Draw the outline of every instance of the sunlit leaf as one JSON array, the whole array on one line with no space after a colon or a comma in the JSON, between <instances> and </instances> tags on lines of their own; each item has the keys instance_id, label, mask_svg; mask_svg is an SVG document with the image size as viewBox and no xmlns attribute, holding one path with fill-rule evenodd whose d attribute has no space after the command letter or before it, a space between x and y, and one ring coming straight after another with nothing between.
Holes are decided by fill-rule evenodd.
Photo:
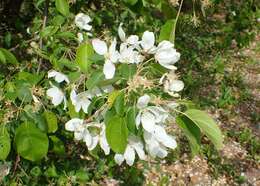
<instances>
[{"instance_id":1,"label":"sunlit leaf","mask_svg":"<svg viewBox=\"0 0 260 186\"><path fill-rule=\"evenodd\" d=\"M26 122L22 124L16 129L15 138L15 140L14 138L16 148L19 155L28 160L33 161L38 161L47 155L49 143L47 135L39 129L32 123Z\"/></svg>"},{"instance_id":2,"label":"sunlit leaf","mask_svg":"<svg viewBox=\"0 0 260 186\"><path fill-rule=\"evenodd\" d=\"M127 143L128 134L128 130L126 124L124 120L125 119L121 117L116 115L109 120L106 127L106 135L108 143L113 151L117 153L124 153Z\"/></svg>"}]
</instances>

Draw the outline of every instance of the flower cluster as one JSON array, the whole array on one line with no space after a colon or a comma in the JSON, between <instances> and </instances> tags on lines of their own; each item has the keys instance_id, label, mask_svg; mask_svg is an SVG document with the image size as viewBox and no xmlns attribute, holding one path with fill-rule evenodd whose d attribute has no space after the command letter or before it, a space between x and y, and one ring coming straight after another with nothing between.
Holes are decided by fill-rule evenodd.
<instances>
[{"instance_id":1,"label":"flower cluster","mask_svg":"<svg viewBox=\"0 0 260 186\"><path fill-rule=\"evenodd\" d=\"M109 45L104 41L97 38L92 39L91 43L95 52L104 58L104 64L98 67L103 69L105 80L109 80L114 78L118 67L123 64L132 65L136 65L138 69L137 74L125 84L122 86L115 86L111 80L112 84L98 85L91 89L87 90L81 86L73 84L66 74L53 70L49 71L48 78L53 78L56 82L50 83L52 87L47 90L47 94L51 99L52 105L57 106L63 103L65 110L69 101L72 104L76 113L82 113L83 117L74 117L65 124L65 129L74 133L75 140L80 140L86 143L87 148L91 151L99 145L106 155L110 155L111 149L114 151L106 134L107 123L105 121L106 114L111 108L111 103L107 103L116 100L111 98L118 92L124 92L128 87L130 91L127 95L131 94L132 89L138 85L130 87L129 82L144 81L148 83L138 83L148 86L154 84L163 92L175 98L180 97L179 93L184 87L183 82L179 80L175 72L177 68L173 65L180 59L180 54L176 50L173 43L169 41L162 41L156 45L154 32L145 31L140 39L138 35L131 35L127 37L120 23L118 30L118 36L121 42L117 46L117 41L114 37ZM138 93L136 100L123 103L124 107L128 107L135 105L138 111L134 117L135 123L135 130L140 132L135 133L128 131L126 140L127 142L124 152L115 152L114 158L116 163L120 165L125 160L128 165L133 165L136 153L141 160L145 160L147 156L163 158L167 156L167 149L175 149L177 145L175 138L166 132L166 127L171 118L169 113L169 109L164 105L155 104L152 100L158 98L151 92L146 92L143 90ZM152 63L157 63L169 71L160 78L160 80L152 79L151 80L142 73L142 68L148 66ZM88 24L91 20L90 17L81 13L75 17L75 22L78 27L83 30L90 31L92 27ZM101 106L97 106L93 111L89 111L89 107L93 102L93 100L100 97L105 98L106 102ZM65 92L68 91L69 99ZM157 80L157 84L152 82ZM65 85L65 89L61 88Z\"/></svg>"}]
</instances>

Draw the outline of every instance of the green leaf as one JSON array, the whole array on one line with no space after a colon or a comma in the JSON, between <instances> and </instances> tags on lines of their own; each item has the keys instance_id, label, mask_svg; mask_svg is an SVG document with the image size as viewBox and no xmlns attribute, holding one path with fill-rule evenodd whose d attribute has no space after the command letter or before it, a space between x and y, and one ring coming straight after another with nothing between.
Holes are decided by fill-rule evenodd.
<instances>
[{"instance_id":1,"label":"green leaf","mask_svg":"<svg viewBox=\"0 0 260 186\"><path fill-rule=\"evenodd\" d=\"M6 59L4 54L0 49L0 62L4 63L5 64L6 63Z\"/></svg>"},{"instance_id":2,"label":"green leaf","mask_svg":"<svg viewBox=\"0 0 260 186\"><path fill-rule=\"evenodd\" d=\"M17 74L17 78L20 80L25 80L23 81L27 83L26 84L28 83L32 85L36 85L37 84L43 79L44 75L43 73L41 74L35 74L23 71L24 72L20 72Z\"/></svg>"},{"instance_id":3,"label":"green leaf","mask_svg":"<svg viewBox=\"0 0 260 186\"><path fill-rule=\"evenodd\" d=\"M54 165L53 163L52 166L48 167L46 171L44 173L45 176L48 177L54 178L58 177L58 174L55 166Z\"/></svg>"},{"instance_id":4,"label":"green leaf","mask_svg":"<svg viewBox=\"0 0 260 186\"><path fill-rule=\"evenodd\" d=\"M81 45L80 46L77 50L76 55L76 63L79 64L81 71L85 73L88 73L88 71L92 63L91 57L94 53L94 51L92 45L88 43L85 43Z\"/></svg>"},{"instance_id":5,"label":"green leaf","mask_svg":"<svg viewBox=\"0 0 260 186\"><path fill-rule=\"evenodd\" d=\"M104 117L104 121L107 125L108 123L112 118L113 120L113 118L116 114L116 112L114 108L107 110Z\"/></svg>"},{"instance_id":6,"label":"green leaf","mask_svg":"<svg viewBox=\"0 0 260 186\"><path fill-rule=\"evenodd\" d=\"M103 80L104 80L105 77L103 73L104 72L96 71L92 73L90 77L86 82L86 87L91 90L93 88L97 86L98 86L99 83Z\"/></svg>"},{"instance_id":7,"label":"green leaf","mask_svg":"<svg viewBox=\"0 0 260 186\"><path fill-rule=\"evenodd\" d=\"M49 111L45 111L43 114L47 123L48 128L48 132L51 133L57 132L56 131L58 128L57 122L57 118L55 114L54 113Z\"/></svg>"},{"instance_id":8,"label":"green leaf","mask_svg":"<svg viewBox=\"0 0 260 186\"><path fill-rule=\"evenodd\" d=\"M137 68L136 65L126 64L121 64L118 70L123 78L127 79L127 80L132 78L136 73Z\"/></svg>"},{"instance_id":9,"label":"green leaf","mask_svg":"<svg viewBox=\"0 0 260 186\"><path fill-rule=\"evenodd\" d=\"M26 103L28 103L32 101L32 94L30 89L28 85L29 84L23 83L21 84L17 84L17 97L22 101Z\"/></svg>"},{"instance_id":10,"label":"green leaf","mask_svg":"<svg viewBox=\"0 0 260 186\"><path fill-rule=\"evenodd\" d=\"M120 92L120 93L116 98L114 102L114 106L115 110L118 115L123 116L124 112L124 107L125 109L124 102L124 92Z\"/></svg>"},{"instance_id":11,"label":"green leaf","mask_svg":"<svg viewBox=\"0 0 260 186\"><path fill-rule=\"evenodd\" d=\"M72 118L76 118L80 117L80 113L78 112L76 112L75 108L70 99L67 103L68 109L68 113L71 119Z\"/></svg>"},{"instance_id":12,"label":"green leaf","mask_svg":"<svg viewBox=\"0 0 260 186\"><path fill-rule=\"evenodd\" d=\"M129 108L126 114L126 123L129 131L135 134L136 132L136 123L135 121L137 113L137 108L133 106Z\"/></svg>"},{"instance_id":13,"label":"green leaf","mask_svg":"<svg viewBox=\"0 0 260 186\"><path fill-rule=\"evenodd\" d=\"M50 136L50 138L52 142L53 146L52 151L57 154L60 155L65 155L65 148L63 143L58 137L54 136Z\"/></svg>"},{"instance_id":14,"label":"green leaf","mask_svg":"<svg viewBox=\"0 0 260 186\"><path fill-rule=\"evenodd\" d=\"M109 119L109 120L106 127L106 135L108 143L113 151L116 153L124 153L126 146L127 146L128 130L123 118L119 116L116 115Z\"/></svg>"},{"instance_id":15,"label":"green leaf","mask_svg":"<svg viewBox=\"0 0 260 186\"><path fill-rule=\"evenodd\" d=\"M5 56L6 62L10 63L11 64L17 65L18 63L18 62L15 56L9 51L3 48L0 48L0 52Z\"/></svg>"},{"instance_id":16,"label":"green leaf","mask_svg":"<svg viewBox=\"0 0 260 186\"><path fill-rule=\"evenodd\" d=\"M124 2L132 6L136 4L138 1L139 0L124 0Z\"/></svg>"},{"instance_id":17,"label":"green leaf","mask_svg":"<svg viewBox=\"0 0 260 186\"><path fill-rule=\"evenodd\" d=\"M40 33L40 36L43 38L49 36L51 36L57 32L59 28L58 26L49 26L45 27Z\"/></svg>"},{"instance_id":18,"label":"green leaf","mask_svg":"<svg viewBox=\"0 0 260 186\"><path fill-rule=\"evenodd\" d=\"M69 9L69 5L67 0L55 0L55 4L56 8L62 15L67 16L68 16L70 12Z\"/></svg>"},{"instance_id":19,"label":"green leaf","mask_svg":"<svg viewBox=\"0 0 260 186\"><path fill-rule=\"evenodd\" d=\"M217 149L221 149L223 145L223 137L221 131L215 122L209 115L202 111L194 109L190 109L185 112L185 116L186 116L196 124L200 129L211 141L215 146Z\"/></svg>"},{"instance_id":20,"label":"green leaf","mask_svg":"<svg viewBox=\"0 0 260 186\"><path fill-rule=\"evenodd\" d=\"M159 42L165 40L171 40L171 35L174 25L175 20L169 20L162 26L159 37Z\"/></svg>"},{"instance_id":21,"label":"green leaf","mask_svg":"<svg viewBox=\"0 0 260 186\"><path fill-rule=\"evenodd\" d=\"M22 124L16 129L15 138L15 140L14 138L16 148L19 155L28 160L33 161L37 161L41 159L45 156L47 155L49 143L47 135L44 133L39 129L32 123L26 122Z\"/></svg>"},{"instance_id":22,"label":"green leaf","mask_svg":"<svg viewBox=\"0 0 260 186\"><path fill-rule=\"evenodd\" d=\"M109 94L107 100L107 102L110 109L113 105L114 103L114 102L119 94L120 94L120 91L116 90L115 90Z\"/></svg>"},{"instance_id":23,"label":"green leaf","mask_svg":"<svg viewBox=\"0 0 260 186\"><path fill-rule=\"evenodd\" d=\"M0 128L0 160L5 160L9 154L11 149L11 142L9 134L7 130L4 125L1 125Z\"/></svg>"},{"instance_id":24,"label":"green leaf","mask_svg":"<svg viewBox=\"0 0 260 186\"><path fill-rule=\"evenodd\" d=\"M183 115L176 117L176 122L177 124L182 130L189 141L190 147L191 147L192 155L194 156L198 154L200 150L200 142L201 134L200 130L190 119Z\"/></svg>"}]
</instances>

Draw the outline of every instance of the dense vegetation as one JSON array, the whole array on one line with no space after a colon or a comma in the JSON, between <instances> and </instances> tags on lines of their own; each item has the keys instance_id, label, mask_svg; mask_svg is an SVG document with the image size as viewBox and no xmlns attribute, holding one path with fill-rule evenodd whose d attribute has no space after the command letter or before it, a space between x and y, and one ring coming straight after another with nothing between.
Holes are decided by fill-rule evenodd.
<instances>
[{"instance_id":1,"label":"dense vegetation","mask_svg":"<svg viewBox=\"0 0 260 186\"><path fill-rule=\"evenodd\" d=\"M0 180L2 185L134 185L195 185L199 183L203 185L227 185L242 184L255 185L259 184L259 119L259 93L258 77L260 44L258 31L260 15L259 4L253 0L121 0L5 0L0 3L0 162ZM126 43L130 45L127 37L133 34L140 37L155 35L155 53L147 45L144 38L130 52L132 57L141 61L136 64L120 62L108 69L116 67L115 72L103 70L104 61L111 61L117 55L115 51L100 52L100 43L106 41L109 47L115 37L118 43ZM167 131L163 139L169 143L159 142L166 155L153 154L148 146L156 142L148 143L144 133L154 130L146 126L144 116L148 113L151 118L160 115L173 118L167 125L162 125L164 118L153 125L158 128L164 126L163 131ZM99 141L94 145L79 137L75 125L80 125L83 120L92 126L88 132L98 134ZM86 107L86 101L82 105L72 94L74 90L95 90L105 94L84 97L92 102ZM210 177L209 182L203 182L205 175L198 175L198 179L187 173L185 169L193 170L196 165ZM159 44L165 40L169 41L166 48L167 55L160 57L164 51L160 53ZM133 163L124 153L128 148L137 153ZM145 146L141 148L148 157L142 156L136 147L140 140ZM81 15L88 15L91 21L77 23L77 16L83 19ZM140 114L140 126L136 127L136 117ZM113 91L105 89L106 85L113 85ZM121 156L114 158L115 154L122 155L126 163L121 162ZM168 63L167 58L176 58L176 60ZM177 66L175 75L169 72ZM105 133L108 142L102 141ZM96 120L102 123L96 128ZM247 79L251 73L254 79ZM172 107L164 108L170 102ZM154 83L161 78L162 83ZM139 137L131 141L133 135ZM92 141L97 139L89 135ZM148 43L153 40L149 36ZM120 45L120 55L123 56ZM67 98L62 96L67 92ZM169 88L168 84L175 85Z\"/></svg>"}]
</instances>

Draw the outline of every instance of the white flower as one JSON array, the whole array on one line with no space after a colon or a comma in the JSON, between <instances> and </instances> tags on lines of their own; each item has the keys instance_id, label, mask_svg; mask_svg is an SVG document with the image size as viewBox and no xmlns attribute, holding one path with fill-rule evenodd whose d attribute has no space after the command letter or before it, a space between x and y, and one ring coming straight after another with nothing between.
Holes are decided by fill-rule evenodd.
<instances>
[{"instance_id":1,"label":"white flower","mask_svg":"<svg viewBox=\"0 0 260 186\"><path fill-rule=\"evenodd\" d=\"M135 48L138 47L139 42L137 41L139 41L139 37L136 35L131 35L127 38L126 39L126 35L122 27L122 23L121 22L118 29L118 33L120 40L124 43L122 44L133 45L131 46Z\"/></svg>"},{"instance_id":2,"label":"white flower","mask_svg":"<svg viewBox=\"0 0 260 186\"><path fill-rule=\"evenodd\" d=\"M141 141L138 137L133 136L129 136L128 140L128 144L125 150L124 154L116 154L114 158L116 163L119 165L121 165L124 160L126 160L126 163L131 166L133 165L135 158L135 152L136 152L141 160L145 160L146 157L145 154L143 145Z\"/></svg>"},{"instance_id":3,"label":"white flower","mask_svg":"<svg viewBox=\"0 0 260 186\"><path fill-rule=\"evenodd\" d=\"M115 67L114 63L115 63L118 61L119 57L119 53L116 49L116 39L114 39L109 48L109 50L106 43L105 42L98 39L93 39L92 42L93 47L97 54L102 55L105 57L105 63L103 68L103 72L106 78L107 79L111 79L114 77L115 71Z\"/></svg>"},{"instance_id":4,"label":"white flower","mask_svg":"<svg viewBox=\"0 0 260 186\"><path fill-rule=\"evenodd\" d=\"M55 81L59 83L63 82L64 81L68 83L70 83L69 79L68 78L65 74L58 72L54 70L50 70L48 73L48 78L50 78L54 77Z\"/></svg>"},{"instance_id":5,"label":"white flower","mask_svg":"<svg viewBox=\"0 0 260 186\"><path fill-rule=\"evenodd\" d=\"M148 104L150 100L150 96L146 95L144 95L138 99L137 106L138 109L141 109L136 117L136 127L138 128L141 123L142 125L142 126L147 132L151 132L153 131L156 124L157 123L161 123L165 122L168 116L167 112L162 108L157 106L148 106Z\"/></svg>"},{"instance_id":6,"label":"white flower","mask_svg":"<svg viewBox=\"0 0 260 186\"><path fill-rule=\"evenodd\" d=\"M84 136L83 140L86 144L88 148L88 150L92 150L99 144L100 146L103 150L106 156L107 155L110 153L110 148L106 138L105 131L105 125L104 123L90 122L92 123L87 123L87 127L95 127L100 129L101 130L99 134L96 134L89 132L90 131L86 129L87 131L86 135Z\"/></svg>"},{"instance_id":7,"label":"white flower","mask_svg":"<svg viewBox=\"0 0 260 186\"><path fill-rule=\"evenodd\" d=\"M70 98L71 100L73 105L75 106L75 111L78 112L79 112L81 108L82 108L85 113L89 112L88 111L88 108L91 103L90 98L91 100L91 96L87 91L79 93L80 94L76 94L75 90L74 89L71 91Z\"/></svg>"},{"instance_id":8,"label":"white flower","mask_svg":"<svg viewBox=\"0 0 260 186\"><path fill-rule=\"evenodd\" d=\"M143 61L144 60L144 56L141 55L138 51L134 50L134 47L130 46L129 47L126 43L122 43L120 46L120 56L119 61L122 63L133 64L137 64Z\"/></svg>"},{"instance_id":9,"label":"white flower","mask_svg":"<svg viewBox=\"0 0 260 186\"><path fill-rule=\"evenodd\" d=\"M52 104L55 106L57 106L63 102L64 102L64 108L66 108L66 98L63 92L57 87L53 85L52 84L52 88L48 89L47 92L47 96L51 97L52 101Z\"/></svg>"},{"instance_id":10,"label":"white flower","mask_svg":"<svg viewBox=\"0 0 260 186\"><path fill-rule=\"evenodd\" d=\"M88 150L92 150L97 146L98 142L100 146L103 150L106 155L108 155L110 152L110 148L107 142L105 134L105 124L103 123L98 123L94 122L88 123L84 123L84 120L77 118L73 118L65 124L65 129L69 131L74 132L74 138L77 140L83 140L88 148ZM100 129L101 130L99 134L93 134L87 129L90 127L95 127Z\"/></svg>"},{"instance_id":11,"label":"white flower","mask_svg":"<svg viewBox=\"0 0 260 186\"><path fill-rule=\"evenodd\" d=\"M142 40L141 39L140 43L144 52L151 54L153 54L154 53L156 49L155 44L155 37L153 32L146 31L143 33Z\"/></svg>"},{"instance_id":12,"label":"white flower","mask_svg":"<svg viewBox=\"0 0 260 186\"><path fill-rule=\"evenodd\" d=\"M168 69L178 69L172 64L175 64L180 58L180 53L179 53L174 49L174 45L171 42L167 41L164 41L160 42L156 50L155 56L155 60L158 61L159 64Z\"/></svg>"},{"instance_id":13,"label":"white flower","mask_svg":"<svg viewBox=\"0 0 260 186\"><path fill-rule=\"evenodd\" d=\"M77 39L79 43L82 43L84 40L83 34L79 32L78 34L77 32Z\"/></svg>"},{"instance_id":14,"label":"white flower","mask_svg":"<svg viewBox=\"0 0 260 186\"><path fill-rule=\"evenodd\" d=\"M175 140L172 136L168 135L163 127L159 125L155 125L154 130L151 132L144 131L144 139L146 144L146 148L149 154L153 157L158 157L163 158L167 156L167 147L173 149L177 148L177 144Z\"/></svg>"},{"instance_id":15,"label":"white flower","mask_svg":"<svg viewBox=\"0 0 260 186\"><path fill-rule=\"evenodd\" d=\"M163 75L160 80L160 84L163 84L164 86L164 92L166 92L170 95L176 97L178 97L179 96L178 91L179 93L182 89L183 91L184 85L183 81L177 79L178 77L175 73L175 71L174 70L169 73Z\"/></svg>"},{"instance_id":16,"label":"white flower","mask_svg":"<svg viewBox=\"0 0 260 186\"><path fill-rule=\"evenodd\" d=\"M82 13L78 13L75 17L75 22L76 26L80 28L81 29L88 31L90 31L92 27L93 26L89 25L89 22L91 22L91 18L87 15Z\"/></svg>"}]
</instances>

